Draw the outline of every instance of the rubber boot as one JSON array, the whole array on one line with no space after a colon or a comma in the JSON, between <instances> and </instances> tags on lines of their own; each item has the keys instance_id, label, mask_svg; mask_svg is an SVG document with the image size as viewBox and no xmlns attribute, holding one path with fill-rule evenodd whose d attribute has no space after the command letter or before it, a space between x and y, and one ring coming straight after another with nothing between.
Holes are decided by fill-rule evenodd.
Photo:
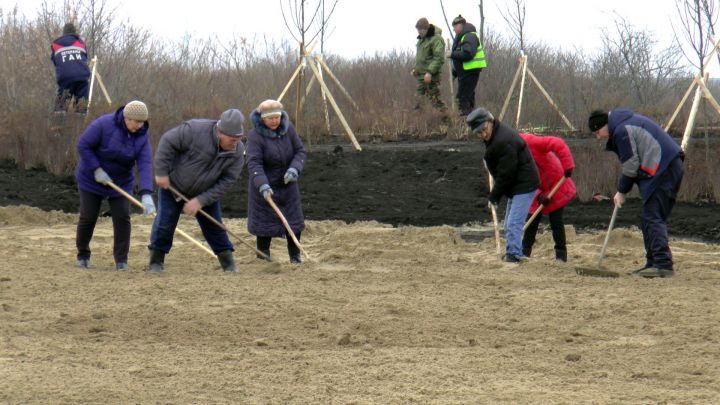
<instances>
[{"instance_id":1,"label":"rubber boot","mask_svg":"<svg viewBox=\"0 0 720 405\"><path fill-rule=\"evenodd\" d=\"M233 254L233 250L225 250L218 253L217 256L221 266L224 272L233 273L237 272L237 269L235 265Z\"/></svg>"},{"instance_id":2,"label":"rubber boot","mask_svg":"<svg viewBox=\"0 0 720 405\"><path fill-rule=\"evenodd\" d=\"M150 254L149 267L148 271L151 273L162 273L164 269L164 262L165 252L157 250L150 250Z\"/></svg>"}]
</instances>

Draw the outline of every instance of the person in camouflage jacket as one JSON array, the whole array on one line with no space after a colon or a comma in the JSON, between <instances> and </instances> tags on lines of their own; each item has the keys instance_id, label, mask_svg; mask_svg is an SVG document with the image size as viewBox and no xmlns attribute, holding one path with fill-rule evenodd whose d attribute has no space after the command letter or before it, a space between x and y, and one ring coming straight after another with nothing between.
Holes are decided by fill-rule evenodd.
<instances>
[{"instance_id":1,"label":"person in camouflage jacket","mask_svg":"<svg viewBox=\"0 0 720 405\"><path fill-rule=\"evenodd\" d=\"M443 111L445 110L445 106L440 97L440 91L439 87L444 60L445 46L442 36L441 29L429 23L427 19L423 17L418 20L416 24L416 28L418 32L418 37L415 66L411 72L417 81L417 90L418 102L415 108L420 108L421 103L428 101L436 108Z\"/></svg>"}]
</instances>

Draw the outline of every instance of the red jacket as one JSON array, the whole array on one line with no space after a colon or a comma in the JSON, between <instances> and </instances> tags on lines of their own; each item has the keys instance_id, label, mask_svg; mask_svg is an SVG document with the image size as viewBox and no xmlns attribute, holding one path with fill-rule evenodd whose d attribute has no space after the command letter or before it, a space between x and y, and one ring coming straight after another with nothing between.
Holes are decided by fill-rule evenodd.
<instances>
[{"instance_id":1,"label":"red jacket","mask_svg":"<svg viewBox=\"0 0 720 405\"><path fill-rule=\"evenodd\" d=\"M565 171L575 167L573 158L569 148L563 140L557 137L551 136L539 136L527 133L520 133L520 135L526 142L536 163L540 177L541 183L538 194L542 193L548 195L552 189L563 176ZM568 178L552 197L549 205L543 208L542 213L547 214L565 206L576 194L576 189L572 179ZM539 205L536 198L531 206L529 212L533 214Z\"/></svg>"}]
</instances>

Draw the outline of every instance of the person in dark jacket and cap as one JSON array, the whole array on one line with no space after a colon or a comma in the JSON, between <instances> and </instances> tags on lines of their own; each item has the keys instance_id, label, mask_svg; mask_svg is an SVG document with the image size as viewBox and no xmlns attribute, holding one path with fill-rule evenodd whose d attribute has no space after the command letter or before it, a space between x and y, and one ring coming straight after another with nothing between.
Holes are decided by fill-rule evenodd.
<instances>
[{"instance_id":1,"label":"person in dark jacket and cap","mask_svg":"<svg viewBox=\"0 0 720 405\"><path fill-rule=\"evenodd\" d=\"M64 25L62 36L54 40L51 46L51 59L55 67L56 79L58 88L54 111L58 113L66 112L69 101L73 101L77 113L83 114L87 112L87 101L89 93L89 80L91 73L88 64L88 56L85 42L79 37L76 27L71 22Z\"/></svg>"},{"instance_id":2,"label":"person in dark jacket and cap","mask_svg":"<svg viewBox=\"0 0 720 405\"><path fill-rule=\"evenodd\" d=\"M80 212L76 235L77 257L77 265L82 268L90 268L90 244L103 200L108 198L113 225L113 254L117 270L126 270L128 266L128 257L131 229L129 201L107 185L111 181L131 195L135 181L133 172L136 165L138 173L138 187L146 215L152 214L156 211L151 195L153 187L152 170L152 156L149 140L148 109L142 101L131 101L113 113L103 115L92 122L79 138L77 148L80 158L75 174L79 188L80 200Z\"/></svg>"},{"instance_id":3,"label":"person in dark jacket and cap","mask_svg":"<svg viewBox=\"0 0 720 405\"><path fill-rule=\"evenodd\" d=\"M462 15L458 15L452 22L453 29L455 33L452 49L449 56L452 61L452 71L453 77L456 77L458 82L458 88L456 96L458 104L458 108L462 116L466 116L473 111L475 104L475 91L479 78L479 74L487 65L483 47L475 27L473 24L467 23L465 19Z\"/></svg>"},{"instance_id":4,"label":"person in dark jacket and cap","mask_svg":"<svg viewBox=\"0 0 720 405\"><path fill-rule=\"evenodd\" d=\"M157 274L164 270L164 257L171 250L175 230L181 213L195 217L208 244L217 256L224 272L237 272L233 256L234 248L225 230L197 212L201 209L218 221L222 223L222 213L219 199L237 181L244 165L244 147L241 141L244 135L244 116L238 109L228 109L221 114L219 120L197 119L186 121L162 135L155 156L155 180L158 186L158 213L153 224L149 248L150 252L149 271ZM184 196L190 199L187 203L169 189L171 185Z\"/></svg>"},{"instance_id":5,"label":"person in dark jacket and cap","mask_svg":"<svg viewBox=\"0 0 720 405\"><path fill-rule=\"evenodd\" d=\"M642 202L641 227L646 253L646 265L630 274L649 278L674 276L673 260L668 242L667 221L675 202L682 181L684 153L678 144L657 123L646 117L627 109L614 109L608 112L599 109L592 112L588 121L590 131L594 133L598 139L607 139L606 150L614 152L618 157L621 164L621 173L613 200L616 207L621 207L625 201L625 194L631 190L634 184L638 185Z\"/></svg>"},{"instance_id":6,"label":"person in dark jacket and cap","mask_svg":"<svg viewBox=\"0 0 720 405\"><path fill-rule=\"evenodd\" d=\"M303 169L306 156L304 146L281 103L275 100L265 100L249 115L254 127L248 136L247 154L249 175L248 188L248 231L257 237L257 249L269 256L272 237L286 237L290 262L296 264L301 263L300 251L265 198L271 196L286 218L296 238L300 240L301 233L305 227L298 178Z\"/></svg>"},{"instance_id":7,"label":"person in dark jacket and cap","mask_svg":"<svg viewBox=\"0 0 720 405\"><path fill-rule=\"evenodd\" d=\"M538 171L530 151L526 143L515 130L495 119L492 114L483 108L478 108L467 115L466 122L470 129L471 134L476 135L484 141L486 148L484 156L484 161L488 171L494 180L494 185L488 196L489 203L497 206L504 195L508 199L505 216L506 253L502 259L507 262L516 263L527 259L523 252L522 240L524 223L540 183Z\"/></svg>"}]
</instances>

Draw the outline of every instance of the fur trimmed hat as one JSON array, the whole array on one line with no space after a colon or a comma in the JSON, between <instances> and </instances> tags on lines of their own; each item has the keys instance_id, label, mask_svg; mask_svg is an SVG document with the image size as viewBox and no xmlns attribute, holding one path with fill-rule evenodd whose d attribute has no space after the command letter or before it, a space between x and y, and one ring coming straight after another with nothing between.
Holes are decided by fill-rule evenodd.
<instances>
[{"instance_id":1,"label":"fur trimmed hat","mask_svg":"<svg viewBox=\"0 0 720 405\"><path fill-rule=\"evenodd\" d=\"M281 116L284 108L282 104L278 101L269 99L262 102L257 108L258 113L260 114L261 118L265 118L275 116Z\"/></svg>"},{"instance_id":2,"label":"fur trimmed hat","mask_svg":"<svg viewBox=\"0 0 720 405\"><path fill-rule=\"evenodd\" d=\"M139 121L147 121L149 115L148 110L146 104L142 102L137 100L133 100L125 105L123 112L123 116L128 119Z\"/></svg>"}]
</instances>

